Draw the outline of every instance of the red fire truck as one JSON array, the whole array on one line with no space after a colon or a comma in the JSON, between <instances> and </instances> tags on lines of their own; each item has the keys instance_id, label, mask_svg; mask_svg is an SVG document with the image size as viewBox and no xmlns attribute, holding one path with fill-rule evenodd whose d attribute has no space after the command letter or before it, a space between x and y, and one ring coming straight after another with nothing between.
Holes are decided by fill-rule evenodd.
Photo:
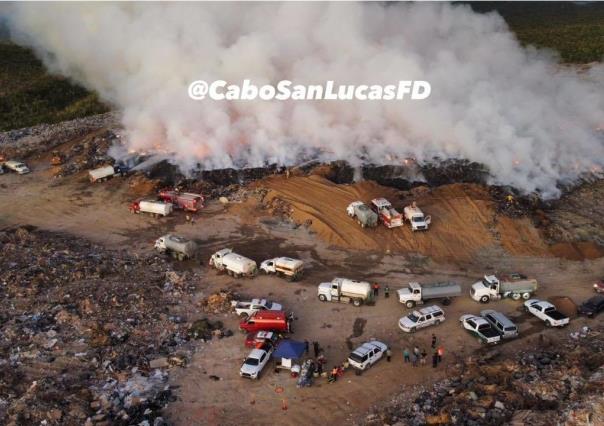
<instances>
[{"instance_id":1,"label":"red fire truck","mask_svg":"<svg viewBox=\"0 0 604 426\"><path fill-rule=\"evenodd\" d=\"M204 198L201 194L187 193L182 193L176 190L167 189L159 191L158 198L165 202L172 203L176 209L177 208L192 212L196 212L204 207Z\"/></svg>"}]
</instances>

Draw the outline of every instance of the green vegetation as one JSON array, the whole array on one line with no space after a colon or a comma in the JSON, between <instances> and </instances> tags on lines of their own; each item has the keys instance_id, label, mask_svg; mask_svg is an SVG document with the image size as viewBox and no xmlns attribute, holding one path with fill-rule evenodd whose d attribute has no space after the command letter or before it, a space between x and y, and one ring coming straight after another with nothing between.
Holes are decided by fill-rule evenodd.
<instances>
[{"instance_id":1,"label":"green vegetation","mask_svg":"<svg viewBox=\"0 0 604 426\"><path fill-rule=\"evenodd\" d=\"M533 45L540 48L549 48L558 51L563 62L570 63L586 63L604 60L604 3L595 2L591 3L547 2L481 2L479 3L470 3L473 9L478 12L497 11L506 21L519 40L524 45Z\"/></svg>"},{"instance_id":2,"label":"green vegetation","mask_svg":"<svg viewBox=\"0 0 604 426\"><path fill-rule=\"evenodd\" d=\"M26 127L42 123L53 123L105 112L109 109L98 100L97 96L63 78L49 75L40 61L27 49L8 42L0 42L0 131Z\"/></svg>"}]
</instances>

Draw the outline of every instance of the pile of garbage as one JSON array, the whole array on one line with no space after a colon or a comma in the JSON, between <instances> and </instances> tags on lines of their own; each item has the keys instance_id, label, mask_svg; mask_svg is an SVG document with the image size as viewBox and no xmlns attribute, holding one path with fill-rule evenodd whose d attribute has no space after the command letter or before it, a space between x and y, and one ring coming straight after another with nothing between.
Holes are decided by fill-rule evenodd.
<instances>
[{"instance_id":1,"label":"pile of garbage","mask_svg":"<svg viewBox=\"0 0 604 426\"><path fill-rule=\"evenodd\" d=\"M165 258L154 255L136 256L125 250L111 250L73 236L37 230L32 227L21 227L0 232L0 423L9 425L36 424L152 424L160 416L161 408L172 398L163 373L157 373L159 356L167 359L166 367L185 366L190 351L195 323L188 322L182 313L194 304L193 297L199 279L189 274L172 271L172 265ZM212 323L212 330L222 328Z\"/></svg>"},{"instance_id":2,"label":"pile of garbage","mask_svg":"<svg viewBox=\"0 0 604 426\"><path fill-rule=\"evenodd\" d=\"M604 385L604 328L600 325L598 330L591 330L585 327L561 343L541 338L537 349L524 351L512 358L495 350L458 362L448 374L449 378L438 382L428 389L419 386L398 395L384 406L375 408L361 423L367 425L395 424L424 425L471 425L534 424L539 425L562 424L579 424L587 418L594 424L604 424L604 400L601 393Z\"/></svg>"},{"instance_id":3,"label":"pile of garbage","mask_svg":"<svg viewBox=\"0 0 604 426\"><path fill-rule=\"evenodd\" d=\"M119 128L119 117L115 112L108 113L85 117L54 124L43 124L31 127L8 131L4 132L0 132L0 149L9 157L24 159L32 154L44 152L49 152L55 147L61 144L86 135L103 128Z\"/></svg>"},{"instance_id":4,"label":"pile of garbage","mask_svg":"<svg viewBox=\"0 0 604 426\"><path fill-rule=\"evenodd\" d=\"M199 303L199 305L204 312L216 314L229 312L232 310L231 303L232 301L237 299L235 294L228 290L223 290L217 293L213 293L203 299Z\"/></svg>"}]
</instances>

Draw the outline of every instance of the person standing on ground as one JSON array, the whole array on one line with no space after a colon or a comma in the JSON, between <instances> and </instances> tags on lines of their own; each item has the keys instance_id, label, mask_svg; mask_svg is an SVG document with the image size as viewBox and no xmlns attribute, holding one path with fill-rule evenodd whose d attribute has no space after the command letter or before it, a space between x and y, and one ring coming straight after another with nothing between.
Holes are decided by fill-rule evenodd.
<instances>
[{"instance_id":1,"label":"person standing on ground","mask_svg":"<svg viewBox=\"0 0 604 426\"><path fill-rule=\"evenodd\" d=\"M435 334L433 332L432 337L431 348L434 349L436 348L437 339Z\"/></svg>"},{"instance_id":2,"label":"person standing on ground","mask_svg":"<svg viewBox=\"0 0 604 426\"><path fill-rule=\"evenodd\" d=\"M384 291L384 296L385 298L389 298L389 292L390 290L388 285L386 285Z\"/></svg>"},{"instance_id":3,"label":"person standing on ground","mask_svg":"<svg viewBox=\"0 0 604 426\"><path fill-rule=\"evenodd\" d=\"M305 350L305 354L308 355L309 353L309 342L308 340L304 340ZM316 359L316 356L315 357Z\"/></svg>"},{"instance_id":4,"label":"person standing on ground","mask_svg":"<svg viewBox=\"0 0 604 426\"><path fill-rule=\"evenodd\" d=\"M437 352L438 360L439 363L442 362L442 358L444 354L444 348L441 344L438 348Z\"/></svg>"},{"instance_id":5,"label":"person standing on ground","mask_svg":"<svg viewBox=\"0 0 604 426\"><path fill-rule=\"evenodd\" d=\"M313 344L314 354L316 359L319 355L319 345L317 341L314 341Z\"/></svg>"},{"instance_id":6,"label":"person standing on ground","mask_svg":"<svg viewBox=\"0 0 604 426\"><path fill-rule=\"evenodd\" d=\"M422 349L420 363L423 366L427 365L426 364L427 353L425 349Z\"/></svg>"},{"instance_id":7,"label":"person standing on ground","mask_svg":"<svg viewBox=\"0 0 604 426\"><path fill-rule=\"evenodd\" d=\"M378 283L373 283L373 293L374 297L378 297L379 291L379 287L380 287Z\"/></svg>"},{"instance_id":8,"label":"person standing on ground","mask_svg":"<svg viewBox=\"0 0 604 426\"><path fill-rule=\"evenodd\" d=\"M410 353L408 349L406 347L403 351L403 357L404 363L409 363L410 361Z\"/></svg>"},{"instance_id":9,"label":"person standing on ground","mask_svg":"<svg viewBox=\"0 0 604 426\"><path fill-rule=\"evenodd\" d=\"M435 368L437 367L438 361L438 353L436 350L433 354L432 361L432 367Z\"/></svg>"},{"instance_id":10,"label":"person standing on ground","mask_svg":"<svg viewBox=\"0 0 604 426\"><path fill-rule=\"evenodd\" d=\"M418 355L414 352L413 354L412 363L413 367L417 367L418 363L418 359L419 359Z\"/></svg>"},{"instance_id":11,"label":"person standing on ground","mask_svg":"<svg viewBox=\"0 0 604 426\"><path fill-rule=\"evenodd\" d=\"M418 346L415 346L413 350L413 352L419 359L420 354L420 350Z\"/></svg>"},{"instance_id":12,"label":"person standing on ground","mask_svg":"<svg viewBox=\"0 0 604 426\"><path fill-rule=\"evenodd\" d=\"M391 357L392 353L390 348L388 347L386 351L387 362L391 362Z\"/></svg>"}]
</instances>

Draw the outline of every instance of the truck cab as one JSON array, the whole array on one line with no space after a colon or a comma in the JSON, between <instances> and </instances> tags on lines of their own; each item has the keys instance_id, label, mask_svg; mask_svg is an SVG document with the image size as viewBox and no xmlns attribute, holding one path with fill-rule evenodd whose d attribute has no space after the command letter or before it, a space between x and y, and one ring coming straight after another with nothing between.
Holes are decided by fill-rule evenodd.
<instances>
[{"instance_id":1,"label":"truck cab","mask_svg":"<svg viewBox=\"0 0 604 426\"><path fill-rule=\"evenodd\" d=\"M402 226L403 222L402 215L397 211L393 207L389 201L384 198L376 198L371 201L371 209L377 214L379 219L386 227L391 228L398 227Z\"/></svg>"},{"instance_id":2,"label":"truck cab","mask_svg":"<svg viewBox=\"0 0 604 426\"><path fill-rule=\"evenodd\" d=\"M485 275L482 280L475 283L471 286L470 294L473 299L482 303L487 303L492 299L496 299L500 298L500 294L499 287L500 283L498 278L494 275Z\"/></svg>"},{"instance_id":3,"label":"truck cab","mask_svg":"<svg viewBox=\"0 0 604 426\"><path fill-rule=\"evenodd\" d=\"M214 266L214 267L218 268L222 267L223 264L222 259L228 254L232 253L233 251L232 249L226 248L217 252L212 255L209 262L210 266Z\"/></svg>"},{"instance_id":4,"label":"truck cab","mask_svg":"<svg viewBox=\"0 0 604 426\"><path fill-rule=\"evenodd\" d=\"M416 282L412 282L408 284L408 288L402 288L397 291L399 297L399 301L407 306L407 307L412 308L417 304L420 304L422 301L422 289L420 284Z\"/></svg>"}]
</instances>

